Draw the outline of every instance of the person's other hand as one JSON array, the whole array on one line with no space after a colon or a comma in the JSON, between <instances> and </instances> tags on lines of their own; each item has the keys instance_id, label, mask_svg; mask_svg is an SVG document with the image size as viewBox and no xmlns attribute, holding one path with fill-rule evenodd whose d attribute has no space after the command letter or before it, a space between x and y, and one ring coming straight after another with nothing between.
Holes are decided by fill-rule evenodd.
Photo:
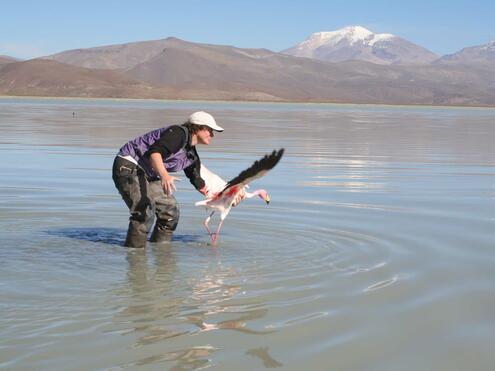
<instances>
[{"instance_id":1,"label":"person's other hand","mask_svg":"<svg viewBox=\"0 0 495 371\"><path fill-rule=\"evenodd\" d=\"M167 195L172 195L176 190L176 188L174 182L177 181L175 180L180 181L180 179L176 177L169 175L161 179L161 184L164 191Z\"/></svg>"}]
</instances>

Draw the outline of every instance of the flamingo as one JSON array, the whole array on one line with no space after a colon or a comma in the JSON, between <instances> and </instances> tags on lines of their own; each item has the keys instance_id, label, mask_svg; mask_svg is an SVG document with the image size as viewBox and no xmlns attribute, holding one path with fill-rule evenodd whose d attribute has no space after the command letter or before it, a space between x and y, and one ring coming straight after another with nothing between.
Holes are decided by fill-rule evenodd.
<instances>
[{"instance_id":1,"label":"flamingo","mask_svg":"<svg viewBox=\"0 0 495 371\"><path fill-rule=\"evenodd\" d=\"M211 211L208 217L204 220L204 225L211 239L213 245L215 245L223 223L230 211L237 197L241 195L244 191L244 198L252 198L257 196L264 200L269 205L270 199L266 190L262 189L258 189L252 192L246 192L249 183L255 179L262 177L278 163L284 152L283 148L277 151L275 150L270 154L265 156L259 160L254 162L250 167L243 171L237 176L228 182L225 181L202 165L200 173L202 178L206 180L206 182L210 188L211 196L204 200L195 203L196 206L204 206ZM220 212L220 221L215 233L212 233L209 227L209 223L215 212Z\"/></svg>"}]
</instances>

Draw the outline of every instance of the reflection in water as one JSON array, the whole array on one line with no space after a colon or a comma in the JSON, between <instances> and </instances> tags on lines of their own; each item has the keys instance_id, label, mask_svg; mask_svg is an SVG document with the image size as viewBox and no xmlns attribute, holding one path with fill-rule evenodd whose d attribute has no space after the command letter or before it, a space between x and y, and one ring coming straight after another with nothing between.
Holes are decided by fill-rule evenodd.
<instances>
[{"instance_id":1,"label":"reflection in water","mask_svg":"<svg viewBox=\"0 0 495 371\"><path fill-rule=\"evenodd\" d=\"M259 348L251 349L246 352L246 354L256 357L262 360L263 364L266 368L274 368L283 366L284 365L273 358L268 354L268 347L262 347L264 348Z\"/></svg>"},{"instance_id":2,"label":"reflection in water","mask_svg":"<svg viewBox=\"0 0 495 371\"><path fill-rule=\"evenodd\" d=\"M120 311L115 321L121 328L118 332L125 336L137 335L131 349L140 349L141 356L138 361L131 362L132 365L142 365L160 362L176 362L172 369L188 369L206 366L211 361L207 358L218 349L210 344L191 344L191 347L178 350L171 350L166 346L162 347L165 351L144 357L141 355L148 353L146 347L173 338L219 330L231 330L250 335L263 335L276 332L272 330L258 330L249 328L249 322L262 319L269 310L262 308L253 309L242 305L230 305L229 301L240 293L241 286L226 283L232 278L236 276L235 271L222 265L216 254L212 255L205 269L195 280L186 282L182 280L181 273L177 267L177 257L172 245L151 244L152 257L148 256L146 249L127 249L128 268L126 285L121 290L125 308ZM269 364L275 364L267 354L256 352L250 355L256 355ZM219 320L221 316L234 317ZM190 291L187 296L184 291Z\"/></svg>"},{"instance_id":3,"label":"reflection in water","mask_svg":"<svg viewBox=\"0 0 495 371\"><path fill-rule=\"evenodd\" d=\"M246 328L247 321L263 318L267 314L268 310L264 309L257 310L253 310L244 312L238 317L232 320L226 320L215 323L209 323L205 321L207 316L220 312L211 312L195 314L188 317L189 322L199 327L201 331L207 331L223 329L235 330L241 332L248 334L267 334L275 331L274 330L262 331ZM221 311L225 311L224 307Z\"/></svg>"},{"instance_id":4,"label":"reflection in water","mask_svg":"<svg viewBox=\"0 0 495 371\"><path fill-rule=\"evenodd\" d=\"M235 275L234 270L223 268L220 262L215 270L212 270L210 266L206 272L195 284L192 289L191 297L197 304L201 310L186 317L188 321L198 327L202 331L207 331L223 329L237 330L244 333L255 334L265 334L274 331L259 331L250 329L246 327L248 321L263 318L268 311L265 309L248 310L243 307L238 308L228 305L228 300L232 298L241 291L241 286L237 285L229 285L225 284L225 280L229 277ZM233 313L241 313L238 317L234 319L225 320L215 323L211 322L207 322L207 318L221 313L227 315Z\"/></svg>"},{"instance_id":5,"label":"reflection in water","mask_svg":"<svg viewBox=\"0 0 495 371\"><path fill-rule=\"evenodd\" d=\"M136 332L140 334L134 345L135 348L187 333L172 327L156 324L161 320L177 314L180 300L172 297L173 288L177 269L175 256L168 246L153 246L153 252L155 264L154 271L150 270L148 263L148 257L145 249L127 249L127 259L129 268L127 274L129 293L127 306L119 315L126 319L125 323L131 326L126 329L125 333Z\"/></svg>"},{"instance_id":6,"label":"reflection in water","mask_svg":"<svg viewBox=\"0 0 495 371\"><path fill-rule=\"evenodd\" d=\"M200 369L206 367L210 363L209 356L219 349L209 346L199 346L186 349L184 349L146 357L134 362L131 362L121 365L122 367L141 366L163 362L177 362L168 370L183 370Z\"/></svg>"},{"instance_id":7,"label":"reflection in water","mask_svg":"<svg viewBox=\"0 0 495 371\"><path fill-rule=\"evenodd\" d=\"M363 290L366 291L371 291L383 288L392 284L393 284L398 281L398 276L394 276L394 277L371 285L365 289Z\"/></svg>"},{"instance_id":8,"label":"reflection in water","mask_svg":"<svg viewBox=\"0 0 495 371\"><path fill-rule=\"evenodd\" d=\"M152 251L154 258L154 269L150 268L146 249L127 249L128 268L127 279L128 290L127 297L128 302L126 308L120 312L117 321L128 328L121 333L128 335L134 333L139 335L131 348L135 349L145 347L165 340L190 333L190 330L167 319L179 315L182 299L173 297L178 285L177 280L179 276L175 254L169 244L152 244ZM203 367L209 363L208 356L217 349L206 344L205 346L193 346L186 349L162 352L143 357L147 352L140 351L138 360L124 364L123 367L138 366L162 362L175 362L174 370L193 369Z\"/></svg>"},{"instance_id":9,"label":"reflection in water","mask_svg":"<svg viewBox=\"0 0 495 371\"><path fill-rule=\"evenodd\" d=\"M302 182L301 185L305 187L325 187L342 188L349 192L357 192L361 193L372 190L374 191L378 190L383 191L386 189L386 183L355 182L357 181L347 182L336 182L322 181L310 181Z\"/></svg>"}]
</instances>

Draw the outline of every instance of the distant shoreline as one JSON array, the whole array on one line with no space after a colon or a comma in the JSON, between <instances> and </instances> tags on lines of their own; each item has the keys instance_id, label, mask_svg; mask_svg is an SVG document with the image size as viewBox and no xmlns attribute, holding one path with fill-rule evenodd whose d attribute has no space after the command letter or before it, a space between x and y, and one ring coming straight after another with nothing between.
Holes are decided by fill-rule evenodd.
<instances>
[{"instance_id":1,"label":"distant shoreline","mask_svg":"<svg viewBox=\"0 0 495 371\"><path fill-rule=\"evenodd\" d=\"M141 98L137 98L85 97L68 97L46 96L30 96L24 95L20 96L10 95L0 95L0 100L18 99L19 100L56 100L73 101L80 100L91 101L142 102L179 102L186 103L203 102L211 104L226 104L230 103L235 104L257 104L304 105L325 105L367 106L399 107L412 108L416 107L439 108L478 109L495 109L495 106L487 105L448 105L444 104L440 105L430 104L402 104L380 103L364 103L342 102L321 101L321 102L308 101L266 100L238 100L204 99L175 99Z\"/></svg>"}]
</instances>

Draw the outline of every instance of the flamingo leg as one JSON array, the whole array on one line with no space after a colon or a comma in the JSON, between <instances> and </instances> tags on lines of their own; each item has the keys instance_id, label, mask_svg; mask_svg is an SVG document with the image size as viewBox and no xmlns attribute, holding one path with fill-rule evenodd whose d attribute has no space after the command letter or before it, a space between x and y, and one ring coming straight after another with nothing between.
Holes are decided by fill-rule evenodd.
<instances>
[{"instance_id":1,"label":"flamingo leg","mask_svg":"<svg viewBox=\"0 0 495 371\"><path fill-rule=\"evenodd\" d=\"M209 216L205 219L204 224L204 225L207 230L210 237L212 236L211 230L210 230L209 226L209 222L211 218L215 212L216 211L212 211Z\"/></svg>"},{"instance_id":2,"label":"flamingo leg","mask_svg":"<svg viewBox=\"0 0 495 371\"><path fill-rule=\"evenodd\" d=\"M221 219L219 223L218 227L215 234L211 235L212 243L214 245L216 245L217 239L220 232L221 227L223 223L223 219Z\"/></svg>"}]
</instances>

